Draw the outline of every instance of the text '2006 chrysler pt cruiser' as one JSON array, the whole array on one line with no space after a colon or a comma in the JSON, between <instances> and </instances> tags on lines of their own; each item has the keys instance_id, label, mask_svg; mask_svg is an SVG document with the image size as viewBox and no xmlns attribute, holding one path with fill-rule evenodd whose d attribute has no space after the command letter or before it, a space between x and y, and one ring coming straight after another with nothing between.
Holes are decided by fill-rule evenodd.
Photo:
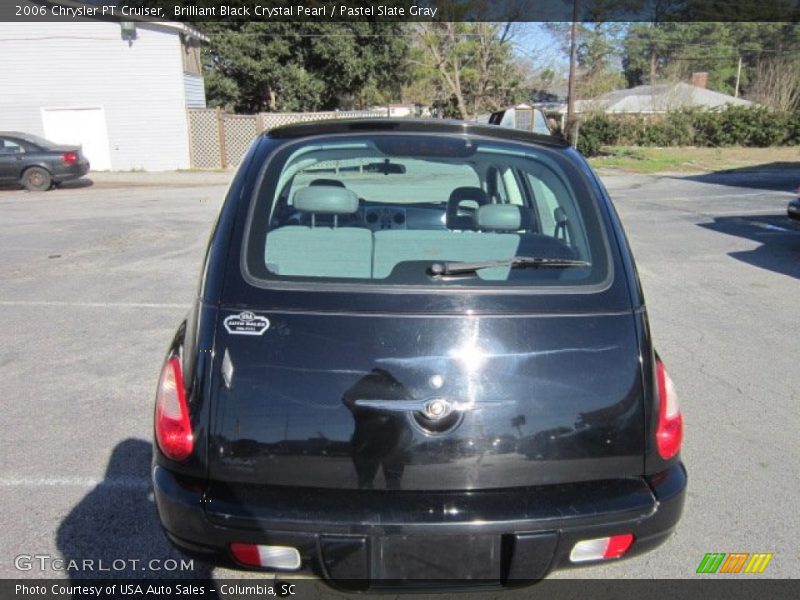
<instances>
[{"instance_id":1,"label":"text '2006 chrysler pt cruiser'","mask_svg":"<svg viewBox=\"0 0 800 600\"><path fill-rule=\"evenodd\" d=\"M629 247L605 189L582 157L558 139L504 128L454 122L385 119L301 124L276 129L257 138L234 178L208 245L197 299L168 351L156 394L153 482L160 519L170 539L184 550L243 568L309 573L345 590L512 586L537 582L553 569L615 560L650 550L668 539L681 515L687 479L679 454L683 425L673 385L651 342L644 302Z\"/></svg>"}]
</instances>

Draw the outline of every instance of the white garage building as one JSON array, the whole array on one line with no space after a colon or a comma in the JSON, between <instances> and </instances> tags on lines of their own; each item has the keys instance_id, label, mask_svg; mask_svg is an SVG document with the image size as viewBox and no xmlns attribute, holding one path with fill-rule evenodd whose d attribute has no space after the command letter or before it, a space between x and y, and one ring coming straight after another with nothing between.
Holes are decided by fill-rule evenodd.
<instances>
[{"instance_id":1,"label":"white garage building","mask_svg":"<svg viewBox=\"0 0 800 600\"><path fill-rule=\"evenodd\" d=\"M206 106L198 46L205 38L190 27L177 23L117 22L87 19L69 22L1 22L0 30L0 131L22 131L42 136L56 142L81 144L94 170L173 170L190 166L187 108Z\"/></svg>"}]
</instances>

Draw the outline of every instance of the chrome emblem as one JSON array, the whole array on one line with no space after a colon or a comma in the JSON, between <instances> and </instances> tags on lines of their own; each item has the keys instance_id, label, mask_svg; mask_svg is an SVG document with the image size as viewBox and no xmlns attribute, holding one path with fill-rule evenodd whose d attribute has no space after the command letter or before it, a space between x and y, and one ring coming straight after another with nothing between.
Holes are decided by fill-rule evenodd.
<instances>
[{"instance_id":1,"label":"chrome emblem","mask_svg":"<svg viewBox=\"0 0 800 600\"><path fill-rule=\"evenodd\" d=\"M444 418L452 412L452 407L448 401L440 398L430 400L426 403L423 412L428 419L435 420Z\"/></svg>"},{"instance_id":2,"label":"chrome emblem","mask_svg":"<svg viewBox=\"0 0 800 600\"><path fill-rule=\"evenodd\" d=\"M395 400L385 399L356 399L355 406L395 412L420 413L429 420L441 420L455 412L475 411L508 403L504 401L484 401L480 403L451 401L445 398L435 397L421 400L409 400L399 399Z\"/></svg>"}]
</instances>

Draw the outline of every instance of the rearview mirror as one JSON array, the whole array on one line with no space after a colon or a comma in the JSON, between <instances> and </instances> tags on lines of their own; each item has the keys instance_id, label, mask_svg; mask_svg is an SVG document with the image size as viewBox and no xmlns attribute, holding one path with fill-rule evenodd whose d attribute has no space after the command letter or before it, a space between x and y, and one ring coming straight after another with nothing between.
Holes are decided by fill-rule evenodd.
<instances>
[{"instance_id":1,"label":"rearview mirror","mask_svg":"<svg viewBox=\"0 0 800 600\"><path fill-rule=\"evenodd\" d=\"M395 174L402 174L406 173L406 169L405 165L395 163L391 163L389 159L385 159L383 162L369 163L363 168L367 172L383 173L384 175Z\"/></svg>"}]
</instances>

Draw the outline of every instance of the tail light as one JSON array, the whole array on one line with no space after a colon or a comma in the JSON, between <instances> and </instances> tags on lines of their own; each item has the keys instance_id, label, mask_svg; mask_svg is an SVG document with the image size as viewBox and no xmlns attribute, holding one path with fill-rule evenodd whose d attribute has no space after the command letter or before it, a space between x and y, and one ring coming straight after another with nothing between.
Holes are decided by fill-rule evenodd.
<instances>
[{"instance_id":1,"label":"tail light","mask_svg":"<svg viewBox=\"0 0 800 600\"><path fill-rule=\"evenodd\" d=\"M159 384L156 401L155 430L157 442L161 450L168 458L178 461L184 460L192 453L194 441L187 404L180 360L176 356L172 356L167 361L163 368Z\"/></svg>"},{"instance_id":2,"label":"tail light","mask_svg":"<svg viewBox=\"0 0 800 600\"><path fill-rule=\"evenodd\" d=\"M660 456L664 459L673 458L679 451L681 446L683 434L683 427L682 418L674 385L661 360L657 358L656 365L656 372L659 402L659 413L656 434L657 448Z\"/></svg>"},{"instance_id":3,"label":"tail light","mask_svg":"<svg viewBox=\"0 0 800 600\"><path fill-rule=\"evenodd\" d=\"M78 154L75 152L69 152L62 154L61 159L66 165L75 165L78 161Z\"/></svg>"}]
</instances>

